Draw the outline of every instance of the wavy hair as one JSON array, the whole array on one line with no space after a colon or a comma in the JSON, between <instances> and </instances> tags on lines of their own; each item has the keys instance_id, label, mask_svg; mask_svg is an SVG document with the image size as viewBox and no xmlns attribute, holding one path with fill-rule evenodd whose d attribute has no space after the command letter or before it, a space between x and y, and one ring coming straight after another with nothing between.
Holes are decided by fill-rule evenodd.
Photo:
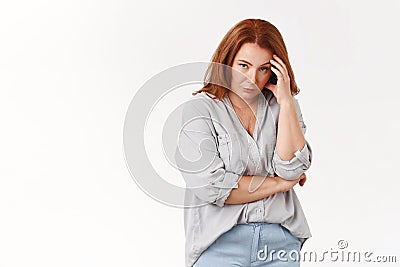
<instances>
[{"instance_id":1,"label":"wavy hair","mask_svg":"<svg viewBox=\"0 0 400 267\"><path fill-rule=\"evenodd\" d=\"M254 43L262 48L270 50L272 53L277 55L285 63L290 79L290 87L292 95L297 95L300 91L296 84L294 74L288 58L288 53L282 36L277 28L269 22L261 19L246 19L239 22L230 29L223 38L213 55L204 77L203 88L192 93L193 96L201 92L205 92L212 95L221 100L224 94L229 90L231 77L230 73L226 69L231 69L235 56L243 44L248 43ZM267 90L265 87L261 90Z\"/></svg>"}]
</instances>

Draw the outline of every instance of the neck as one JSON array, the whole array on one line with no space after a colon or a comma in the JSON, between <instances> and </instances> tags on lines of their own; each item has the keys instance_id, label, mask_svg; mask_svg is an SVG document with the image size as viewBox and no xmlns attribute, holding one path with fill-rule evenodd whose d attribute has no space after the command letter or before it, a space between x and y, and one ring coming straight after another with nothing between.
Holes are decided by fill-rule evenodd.
<instances>
[{"instance_id":1,"label":"neck","mask_svg":"<svg viewBox=\"0 0 400 267\"><path fill-rule=\"evenodd\" d=\"M234 93L230 91L228 92L228 96L232 104L233 105L238 108L241 109L245 109L252 108L252 109L257 106L258 102L258 94L255 98L248 101L245 100L240 97Z\"/></svg>"}]
</instances>

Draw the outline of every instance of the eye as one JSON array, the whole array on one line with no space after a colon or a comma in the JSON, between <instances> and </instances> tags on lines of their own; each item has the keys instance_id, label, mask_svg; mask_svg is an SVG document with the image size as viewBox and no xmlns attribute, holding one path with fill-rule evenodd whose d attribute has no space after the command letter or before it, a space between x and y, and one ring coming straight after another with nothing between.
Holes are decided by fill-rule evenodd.
<instances>
[{"instance_id":1,"label":"eye","mask_svg":"<svg viewBox=\"0 0 400 267\"><path fill-rule=\"evenodd\" d=\"M266 67L265 67L261 67L260 70L264 72L266 72L270 69Z\"/></svg>"},{"instance_id":2,"label":"eye","mask_svg":"<svg viewBox=\"0 0 400 267\"><path fill-rule=\"evenodd\" d=\"M247 66L248 65L243 63L239 63L237 64L243 68L246 68Z\"/></svg>"}]
</instances>

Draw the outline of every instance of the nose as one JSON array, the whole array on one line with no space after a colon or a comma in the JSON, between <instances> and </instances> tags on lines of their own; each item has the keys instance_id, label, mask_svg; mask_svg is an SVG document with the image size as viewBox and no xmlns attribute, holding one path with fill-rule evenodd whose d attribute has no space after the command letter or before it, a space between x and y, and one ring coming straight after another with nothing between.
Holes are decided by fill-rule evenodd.
<instances>
[{"instance_id":1,"label":"nose","mask_svg":"<svg viewBox=\"0 0 400 267\"><path fill-rule=\"evenodd\" d=\"M253 83L252 86L256 86L257 85L256 80L256 72L253 68L253 70L249 70L248 75L248 79Z\"/></svg>"}]
</instances>

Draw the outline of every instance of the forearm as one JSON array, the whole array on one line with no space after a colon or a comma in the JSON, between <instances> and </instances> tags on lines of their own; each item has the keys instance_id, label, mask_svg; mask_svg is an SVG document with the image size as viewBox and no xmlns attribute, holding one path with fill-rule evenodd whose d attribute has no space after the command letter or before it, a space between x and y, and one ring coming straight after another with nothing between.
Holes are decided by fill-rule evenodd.
<instances>
[{"instance_id":1,"label":"forearm","mask_svg":"<svg viewBox=\"0 0 400 267\"><path fill-rule=\"evenodd\" d=\"M268 177L264 180L259 188L253 192L249 192L249 186L253 176L241 176L238 183L238 188L234 188L231 192L227 199L226 198L225 204L240 204L247 203L259 200L265 198L278 192L278 188L276 180L272 177Z\"/></svg>"},{"instance_id":2,"label":"forearm","mask_svg":"<svg viewBox=\"0 0 400 267\"><path fill-rule=\"evenodd\" d=\"M294 152L303 148L306 143L302 130L301 130L296 111L295 105L293 99L289 99L280 104L280 109L278 125L278 129L276 145L276 151L282 160L291 160L294 156Z\"/></svg>"}]
</instances>

